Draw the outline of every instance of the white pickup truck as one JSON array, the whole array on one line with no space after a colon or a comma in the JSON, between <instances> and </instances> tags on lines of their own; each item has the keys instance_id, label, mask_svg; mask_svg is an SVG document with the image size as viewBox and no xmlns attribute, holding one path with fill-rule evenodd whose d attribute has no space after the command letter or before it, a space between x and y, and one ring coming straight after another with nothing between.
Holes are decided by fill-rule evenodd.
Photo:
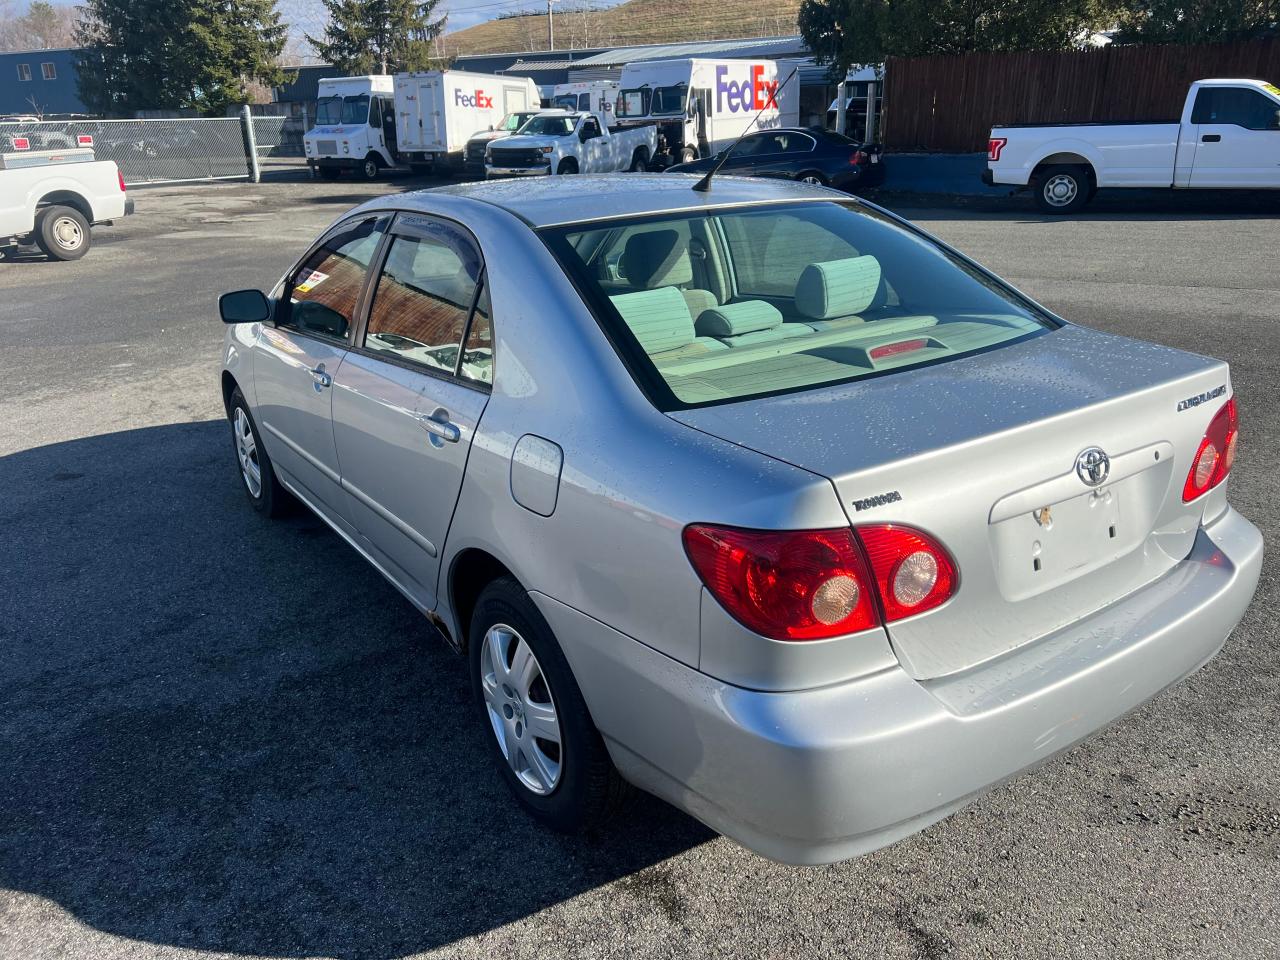
<instances>
[{"instance_id":1,"label":"white pickup truck","mask_svg":"<svg viewBox=\"0 0 1280 960\"><path fill-rule=\"evenodd\" d=\"M596 113L561 110L546 110L529 120L518 134L495 141L486 149L485 178L646 170L656 150L657 141L656 128L652 125L623 128L607 126Z\"/></svg>"},{"instance_id":2,"label":"white pickup truck","mask_svg":"<svg viewBox=\"0 0 1280 960\"><path fill-rule=\"evenodd\" d=\"M1180 120L1163 123L1099 123L999 126L991 128L985 183L1031 187L1042 211L1069 214L1084 206L1098 188L1127 187L1190 189L1280 189L1280 88L1266 81L1245 79L1207 79L1191 84Z\"/></svg>"},{"instance_id":3,"label":"white pickup truck","mask_svg":"<svg viewBox=\"0 0 1280 960\"><path fill-rule=\"evenodd\" d=\"M91 226L106 225L133 212L133 201L127 198L124 180L116 164L109 160L95 160L92 148L60 151L28 150L29 139L14 136L10 152L0 153L0 251L9 256L20 244L35 243L51 260L75 260L85 255L91 245Z\"/></svg>"}]
</instances>

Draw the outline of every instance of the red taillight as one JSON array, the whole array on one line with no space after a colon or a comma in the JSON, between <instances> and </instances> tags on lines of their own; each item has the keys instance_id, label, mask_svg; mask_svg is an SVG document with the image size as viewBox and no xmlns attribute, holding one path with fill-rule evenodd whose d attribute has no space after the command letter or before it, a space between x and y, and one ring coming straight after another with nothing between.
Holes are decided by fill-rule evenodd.
<instances>
[{"instance_id":1,"label":"red taillight","mask_svg":"<svg viewBox=\"0 0 1280 960\"><path fill-rule=\"evenodd\" d=\"M849 160L850 165L856 166L867 165L870 161L869 155L866 151L858 150L851 154Z\"/></svg>"},{"instance_id":2,"label":"red taillight","mask_svg":"<svg viewBox=\"0 0 1280 960\"><path fill-rule=\"evenodd\" d=\"M121 192L125 192L127 188L124 180L122 172L118 169L117 171L119 188Z\"/></svg>"},{"instance_id":3,"label":"red taillight","mask_svg":"<svg viewBox=\"0 0 1280 960\"><path fill-rule=\"evenodd\" d=\"M694 524L683 531L684 546L694 567L709 590L733 617L755 632L776 640L811 640L838 636L877 626L879 619L871 593L871 580L851 529L799 531L756 531Z\"/></svg>"},{"instance_id":4,"label":"red taillight","mask_svg":"<svg viewBox=\"0 0 1280 960\"><path fill-rule=\"evenodd\" d=\"M988 154L989 161L999 161L1002 151L1008 142L1007 138L999 137L993 137L989 139Z\"/></svg>"},{"instance_id":5,"label":"red taillight","mask_svg":"<svg viewBox=\"0 0 1280 960\"><path fill-rule=\"evenodd\" d=\"M1225 480L1234 462L1238 441L1238 419L1236 403L1233 397L1219 410L1210 423L1200 443L1184 484L1183 501L1189 502L1198 498Z\"/></svg>"},{"instance_id":6,"label":"red taillight","mask_svg":"<svg viewBox=\"0 0 1280 960\"><path fill-rule=\"evenodd\" d=\"M818 640L856 632L881 624L881 609L887 622L932 609L954 595L958 573L949 555L936 541L920 531L897 525L878 525L810 531L759 531L695 524L684 530L684 545L694 568L711 593L733 617L753 631L776 640ZM879 591L878 607L873 592Z\"/></svg>"},{"instance_id":7,"label":"red taillight","mask_svg":"<svg viewBox=\"0 0 1280 960\"><path fill-rule=\"evenodd\" d=\"M886 622L891 622L935 608L954 595L958 580L957 569L949 554L936 540L921 531L897 524L860 526L856 528L865 549L874 574Z\"/></svg>"}]
</instances>

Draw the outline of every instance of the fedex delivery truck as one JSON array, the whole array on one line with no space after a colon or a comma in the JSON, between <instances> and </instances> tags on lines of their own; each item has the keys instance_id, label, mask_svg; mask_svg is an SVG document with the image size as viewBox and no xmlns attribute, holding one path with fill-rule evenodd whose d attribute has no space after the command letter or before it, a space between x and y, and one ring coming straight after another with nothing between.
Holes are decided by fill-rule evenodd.
<instances>
[{"instance_id":1,"label":"fedex delivery truck","mask_svg":"<svg viewBox=\"0 0 1280 960\"><path fill-rule=\"evenodd\" d=\"M613 110L620 87L619 82L610 80L596 80L565 83L555 85L550 100L550 108L579 112L588 112L595 113L603 119L606 125L613 125Z\"/></svg>"},{"instance_id":2,"label":"fedex delivery truck","mask_svg":"<svg viewBox=\"0 0 1280 960\"><path fill-rule=\"evenodd\" d=\"M395 108L400 149L405 160L416 169L430 167L441 173L461 172L467 142L474 134L494 128L506 115L538 107L540 103L538 88L530 78L506 77L459 71L430 71L396 74L395 79Z\"/></svg>"},{"instance_id":3,"label":"fedex delivery truck","mask_svg":"<svg viewBox=\"0 0 1280 960\"><path fill-rule=\"evenodd\" d=\"M658 151L651 166L658 169L712 155L727 147L748 130L798 126L799 78L791 76L799 67L791 61L748 60L674 59L628 64L622 71L614 122L623 125L654 123L658 124ZM761 119L751 126L758 113Z\"/></svg>"},{"instance_id":4,"label":"fedex delivery truck","mask_svg":"<svg viewBox=\"0 0 1280 960\"><path fill-rule=\"evenodd\" d=\"M388 74L322 79L318 81L316 123L304 136L304 149L308 164L314 173L327 179L337 178L344 169L366 179L375 179L382 170L397 165L396 125L393 104L393 80Z\"/></svg>"}]
</instances>

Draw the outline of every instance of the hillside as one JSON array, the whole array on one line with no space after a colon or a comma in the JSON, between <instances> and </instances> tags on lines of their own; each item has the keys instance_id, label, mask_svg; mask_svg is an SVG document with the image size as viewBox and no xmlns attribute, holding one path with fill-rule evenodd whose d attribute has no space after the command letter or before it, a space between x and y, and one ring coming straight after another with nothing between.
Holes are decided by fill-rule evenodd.
<instances>
[{"instance_id":1,"label":"hillside","mask_svg":"<svg viewBox=\"0 0 1280 960\"><path fill-rule=\"evenodd\" d=\"M801 0L775 0L765 13L730 5L720 0L632 0L606 9L588 10L588 4L559 0L554 17L556 48L608 47L652 43L677 42L731 38L789 35L797 33L796 16ZM543 5L543 12L502 18L443 35L435 43L446 56L499 52L547 50L546 5L530 0L531 9Z\"/></svg>"}]
</instances>

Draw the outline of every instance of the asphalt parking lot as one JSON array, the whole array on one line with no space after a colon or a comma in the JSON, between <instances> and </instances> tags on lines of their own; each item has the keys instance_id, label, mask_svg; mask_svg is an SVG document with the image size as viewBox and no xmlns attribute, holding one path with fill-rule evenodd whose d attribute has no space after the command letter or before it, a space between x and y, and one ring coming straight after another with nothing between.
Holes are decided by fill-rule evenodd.
<instances>
[{"instance_id":1,"label":"asphalt parking lot","mask_svg":"<svg viewBox=\"0 0 1280 960\"><path fill-rule=\"evenodd\" d=\"M1280 954L1280 660L1277 561L1269 555L1255 602L1222 653L1200 672L1090 742L988 794L957 815L882 852L832 867L798 870L759 859L656 800L641 801L610 835L571 839L543 832L517 810L486 754L469 703L464 665L389 585L316 519L260 520L244 502L218 394L218 292L271 284L329 220L370 195L417 184L283 181L138 189L138 215L100 233L86 260L53 264L31 255L0 265L0 958L509 956L1274 958ZM1071 220L1051 221L1021 210L903 210L1073 321L1229 359L1241 408L1242 452L1230 484L1232 501L1274 541L1280 530L1280 270L1280 217L1242 203L1184 208L1170 202L1150 207L1119 203Z\"/></svg>"}]
</instances>

